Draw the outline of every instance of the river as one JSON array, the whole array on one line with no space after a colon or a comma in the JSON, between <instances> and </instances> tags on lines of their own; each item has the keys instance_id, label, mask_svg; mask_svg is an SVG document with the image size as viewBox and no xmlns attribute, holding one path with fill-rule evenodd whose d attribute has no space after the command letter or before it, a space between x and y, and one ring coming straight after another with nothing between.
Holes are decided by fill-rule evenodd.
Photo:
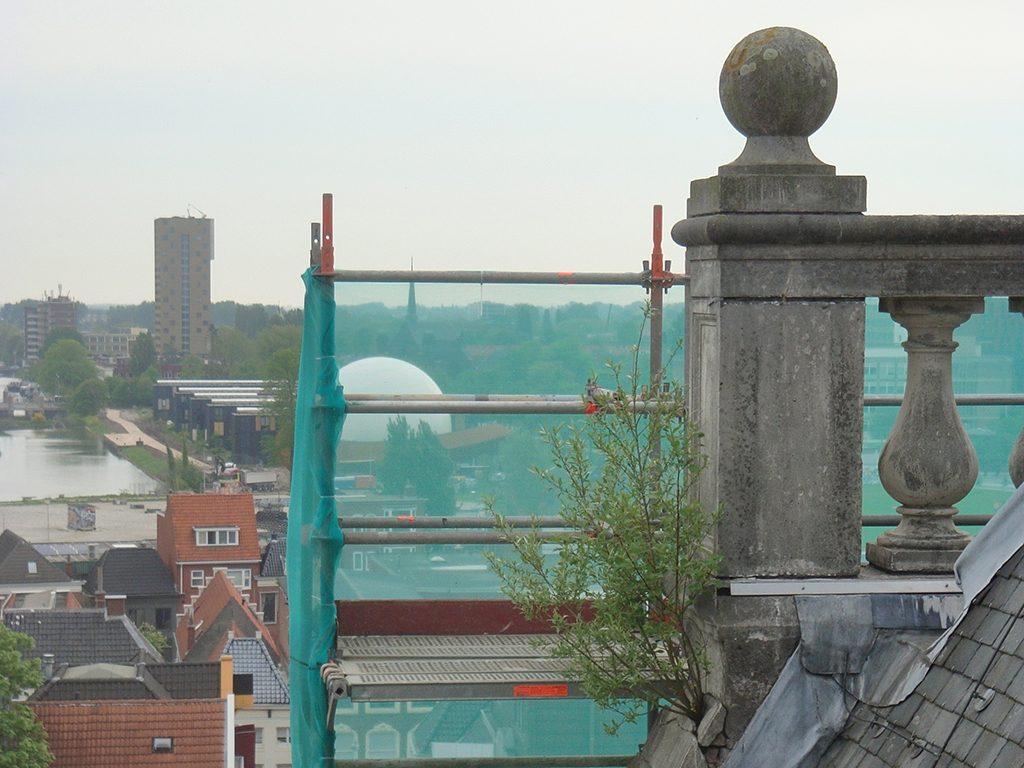
<instances>
[{"instance_id":1,"label":"river","mask_svg":"<svg viewBox=\"0 0 1024 768\"><path fill-rule=\"evenodd\" d=\"M0 501L20 500L25 497L94 496L124 492L149 493L158 491L161 485L130 463L106 449L101 438L80 431L16 429L0 432ZM0 391L11 380L0 378Z\"/></svg>"}]
</instances>

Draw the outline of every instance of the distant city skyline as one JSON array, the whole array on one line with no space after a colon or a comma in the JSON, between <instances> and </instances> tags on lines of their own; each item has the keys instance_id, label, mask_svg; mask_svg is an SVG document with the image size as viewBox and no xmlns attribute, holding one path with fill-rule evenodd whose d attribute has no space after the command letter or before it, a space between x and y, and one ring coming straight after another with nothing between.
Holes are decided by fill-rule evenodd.
<instances>
[{"instance_id":1,"label":"distant city skyline","mask_svg":"<svg viewBox=\"0 0 1024 768\"><path fill-rule=\"evenodd\" d=\"M718 70L733 45L750 31L770 25L796 25L822 39L837 62L840 94L832 117L810 141L818 156L845 174L865 174L870 213L1024 212L1024 157L1017 150L1024 121L1024 70L1016 62L1021 13L1015 3L866 3L850 6L790 2L714 4L654 2L641 6L582 1L504 6L466 2L272 5L8 2L0 10L0 233L0 303L39 297L59 282L89 304L124 304L153 299L152 220L184 214L189 203L217 220L212 299L299 306L308 249L308 223L318 218L320 193L334 192L337 263L341 266L404 268L414 256L418 267L631 270L649 253L650 205L663 202L669 224L684 215L689 181L712 173L739 153L743 140L725 120L717 99ZM381 290L352 286L342 301L378 295ZM683 251L668 243L665 254L680 263Z\"/></svg>"}]
</instances>

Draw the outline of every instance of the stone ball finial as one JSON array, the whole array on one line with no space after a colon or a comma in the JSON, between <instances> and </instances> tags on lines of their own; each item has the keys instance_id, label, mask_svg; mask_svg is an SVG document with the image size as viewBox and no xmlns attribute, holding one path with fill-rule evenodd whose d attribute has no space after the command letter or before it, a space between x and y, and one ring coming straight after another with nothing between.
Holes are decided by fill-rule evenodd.
<instances>
[{"instance_id":1,"label":"stone ball finial","mask_svg":"<svg viewBox=\"0 0 1024 768\"><path fill-rule=\"evenodd\" d=\"M720 99L725 113L732 125L745 136L775 136L808 137L827 120L835 102L837 93L837 76L835 64L825 45L812 36L798 29L786 27L772 27L751 33L736 45L724 63L719 82Z\"/></svg>"}]
</instances>

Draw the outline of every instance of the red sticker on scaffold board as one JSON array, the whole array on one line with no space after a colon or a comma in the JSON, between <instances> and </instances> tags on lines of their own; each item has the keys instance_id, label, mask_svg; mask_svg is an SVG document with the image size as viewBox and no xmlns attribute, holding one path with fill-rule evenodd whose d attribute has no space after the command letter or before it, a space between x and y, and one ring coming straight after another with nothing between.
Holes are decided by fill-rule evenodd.
<instances>
[{"instance_id":1,"label":"red sticker on scaffold board","mask_svg":"<svg viewBox=\"0 0 1024 768\"><path fill-rule=\"evenodd\" d=\"M568 686L565 684L534 684L532 685L518 685L513 687L513 694L515 698L562 698L568 696Z\"/></svg>"}]
</instances>

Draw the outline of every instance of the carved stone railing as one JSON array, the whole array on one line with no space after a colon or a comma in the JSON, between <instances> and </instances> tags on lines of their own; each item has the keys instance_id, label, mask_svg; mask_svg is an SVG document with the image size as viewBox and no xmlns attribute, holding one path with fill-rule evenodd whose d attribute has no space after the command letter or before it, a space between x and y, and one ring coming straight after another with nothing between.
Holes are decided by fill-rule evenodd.
<instances>
[{"instance_id":1,"label":"carved stone railing","mask_svg":"<svg viewBox=\"0 0 1024 768\"><path fill-rule=\"evenodd\" d=\"M955 329L972 314L984 311L985 296L1024 296L1024 216L866 216L866 179L842 175L813 155L807 138L825 122L837 97L837 76L832 58L822 43L797 29L773 28L751 34L735 47L723 66L719 85L723 111L747 140L741 155L712 177L691 182L687 217L672 228L674 242L687 247L686 346L688 411L703 434L707 466L697 492L705 507L723 510L715 535L723 577L857 577L861 570L861 531L865 297L879 297L882 309L907 329L908 379L903 405L879 463L882 483L900 504L901 524L881 537L869 554L873 565L899 573L948 571L968 538L954 527L955 505L971 490L978 473L977 457L961 425L953 398L951 371ZM720 590L707 614L715 671L735 726L754 710L800 634L792 598L744 597ZM1024 472L1024 436L1011 463L1017 481Z\"/></svg>"}]
</instances>

